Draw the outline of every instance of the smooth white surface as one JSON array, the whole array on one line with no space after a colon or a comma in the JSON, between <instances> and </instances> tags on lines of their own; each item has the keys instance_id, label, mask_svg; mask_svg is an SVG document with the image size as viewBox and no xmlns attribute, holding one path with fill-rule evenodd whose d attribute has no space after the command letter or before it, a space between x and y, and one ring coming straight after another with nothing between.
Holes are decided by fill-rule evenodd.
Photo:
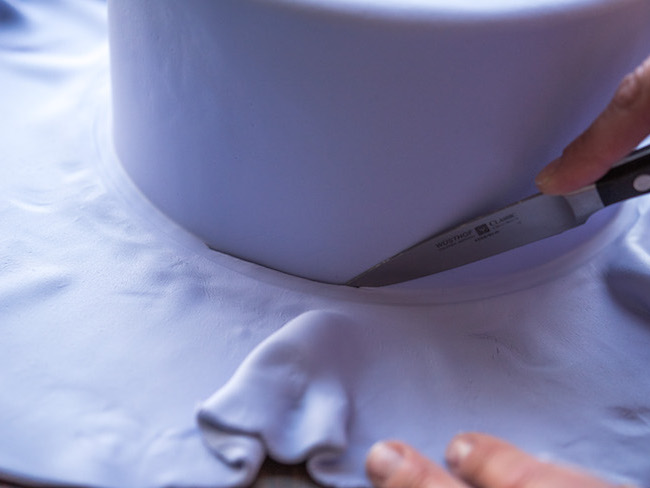
<instances>
[{"instance_id":1,"label":"smooth white surface","mask_svg":"<svg viewBox=\"0 0 650 488\"><path fill-rule=\"evenodd\" d=\"M443 16L448 18L479 19L483 20L490 19L496 20L514 16L542 15L561 12L565 15L584 15L595 8L608 8L628 2L628 0L477 0L323 0L273 0L277 4L291 5L298 8L315 8L325 10L335 10L361 13L367 15L416 16ZM585 5L588 9L584 10Z\"/></svg>"},{"instance_id":2,"label":"smooth white surface","mask_svg":"<svg viewBox=\"0 0 650 488\"><path fill-rule=\"evenodd\" d=\"M307 458L314 478L340 486L366 486L361 465L367 448L380 437L400 437L422 448L430 457L441 460L444 443L458 430L479 429L501 435L536 453L581 464L615 478L650 485L650 418L650 233L648 201L642 200L603 216L578 232L538 245L538 263L529 255L466 271L449 278L396 289L362 290L319 284L275 272L213 252L158 213L130 183L112 154L108 120L108 65L103 2L92 0L34 0L16 5L0 1L0 99L10 117L0 117L0 433L0 474L35 482L108 488L235 486L252 481L265 454L289 462Z\"/></svg>"},{"instance_id":3,"label":"smooth white surface","mask_svg":"<svg viewBox=\"0 0 650 488\"><path fill-rule=\"evenodd\" d=\"M496 2L488 18L465 16L460 6L452 17L431 6L425 14L402 3L342 1L168 0L109 0L112 36L116 149L126 170L144 193L167 214L215 249L276 269L321 281L340 283L434 233L533 193L532 176L585 127L610 97L621 77L648 53L650 4L647 0L601 0L562 2L562 8L550 7L558 2L542 1L512 17L500 11L505 2ZM453 12L453 2L439 2Z\"/></svg>"}]
</instances>

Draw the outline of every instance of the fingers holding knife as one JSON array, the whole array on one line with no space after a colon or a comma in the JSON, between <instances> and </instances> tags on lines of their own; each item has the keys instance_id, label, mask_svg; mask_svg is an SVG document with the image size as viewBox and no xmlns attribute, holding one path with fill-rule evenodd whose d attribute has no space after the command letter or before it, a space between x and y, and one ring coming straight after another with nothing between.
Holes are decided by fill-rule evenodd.
<instances>
[{"instance_id":1,"label":"fingers holding knife","mask_svg":"<svg viewBox=\"0 0 650 488\"><path fill-rule=\"evenodd\" d=\"M542 192L549 194L563 194L571 192L592 183L605 174L613 164L631 151L646 137L650 134L650 56L635 70L623 79L609 105L585 131L565 149L562 155L542 170L536 179L537 185Z\"/></svg>"}]
</instances>

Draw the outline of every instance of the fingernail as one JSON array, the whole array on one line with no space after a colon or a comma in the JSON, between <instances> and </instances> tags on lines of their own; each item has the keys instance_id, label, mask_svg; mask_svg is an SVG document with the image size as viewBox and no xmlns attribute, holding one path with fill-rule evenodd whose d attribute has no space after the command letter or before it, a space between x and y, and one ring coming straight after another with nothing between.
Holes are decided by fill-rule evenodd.
<instances>
[{"instance_id":1,"label":"fingernail","mask_svg":"<svg viewBox=\"0 0 650 488\"><path fill-rule=\"evenodd\" d=\"M388 444L383 442L378 442L370 450L368 455L367 468L368 475L375 486L380 486L385 482L398 470L404 459L402 453L398 451Z\"/></svg>"},{"instance_id":2,"label":"fingernail","mask_svg":"<svg viewBox=\"0 0 650 488\"><path fill-rule=\"evenodd\" d=\"M456 470L468 456L473 449L473 445L470 441L463 437L456 437L449 445L445 454L446 461L448 465L452 470Z\"/></svg>"},{"instance_id":3,"label":"fingernail","mask_svg":"<svg viewBox=\"0 0 650 488\"><path fill-rule=\"evenodd\" d=\"M536 176L535 181L536 186L541 190L545 189L553 180L555 174L559 168L560 164L560 159L558 158L550 163Z\"/></svg>"}]
</instances>

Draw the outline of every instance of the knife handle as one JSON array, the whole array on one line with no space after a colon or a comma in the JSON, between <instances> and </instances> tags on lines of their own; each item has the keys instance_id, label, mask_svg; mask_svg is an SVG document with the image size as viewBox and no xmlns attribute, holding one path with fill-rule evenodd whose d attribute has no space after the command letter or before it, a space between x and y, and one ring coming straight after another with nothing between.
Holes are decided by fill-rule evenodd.
<instances>
[{"instance_id":1,"label":"knife handle","mask_svg":"<svg viewBox=\"0 0 650 488\"><path fill-rule=\"evenodd\" d=\"M620 162L604 176L595 183L596 188L604 206L606 206L644 194L650 193L650 145L632 152Z\"/></svg>"}]
</instances>

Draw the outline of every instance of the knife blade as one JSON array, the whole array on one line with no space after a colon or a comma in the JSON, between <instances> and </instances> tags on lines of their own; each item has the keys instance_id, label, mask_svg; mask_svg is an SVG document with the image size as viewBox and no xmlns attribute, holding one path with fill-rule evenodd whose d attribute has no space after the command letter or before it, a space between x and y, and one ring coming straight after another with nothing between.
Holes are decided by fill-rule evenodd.
<instances>
[{"instance_id":1,"label":"knife blade","mask_svg":"<svg viewBox=\"0 0 650 488\"><path fill-rule=\"evenodd\" d=\"M609 205L650 192L650 146L646 146L631 153L619 162L604 176L595 183L567 195L556 196L539 193L486 215L471 220L428 238L379 263L348 281L346 285L356 287L378 287L408 281L472 263L561 233L585 223L591 215Z\"/></svg>"}]
</instances>

